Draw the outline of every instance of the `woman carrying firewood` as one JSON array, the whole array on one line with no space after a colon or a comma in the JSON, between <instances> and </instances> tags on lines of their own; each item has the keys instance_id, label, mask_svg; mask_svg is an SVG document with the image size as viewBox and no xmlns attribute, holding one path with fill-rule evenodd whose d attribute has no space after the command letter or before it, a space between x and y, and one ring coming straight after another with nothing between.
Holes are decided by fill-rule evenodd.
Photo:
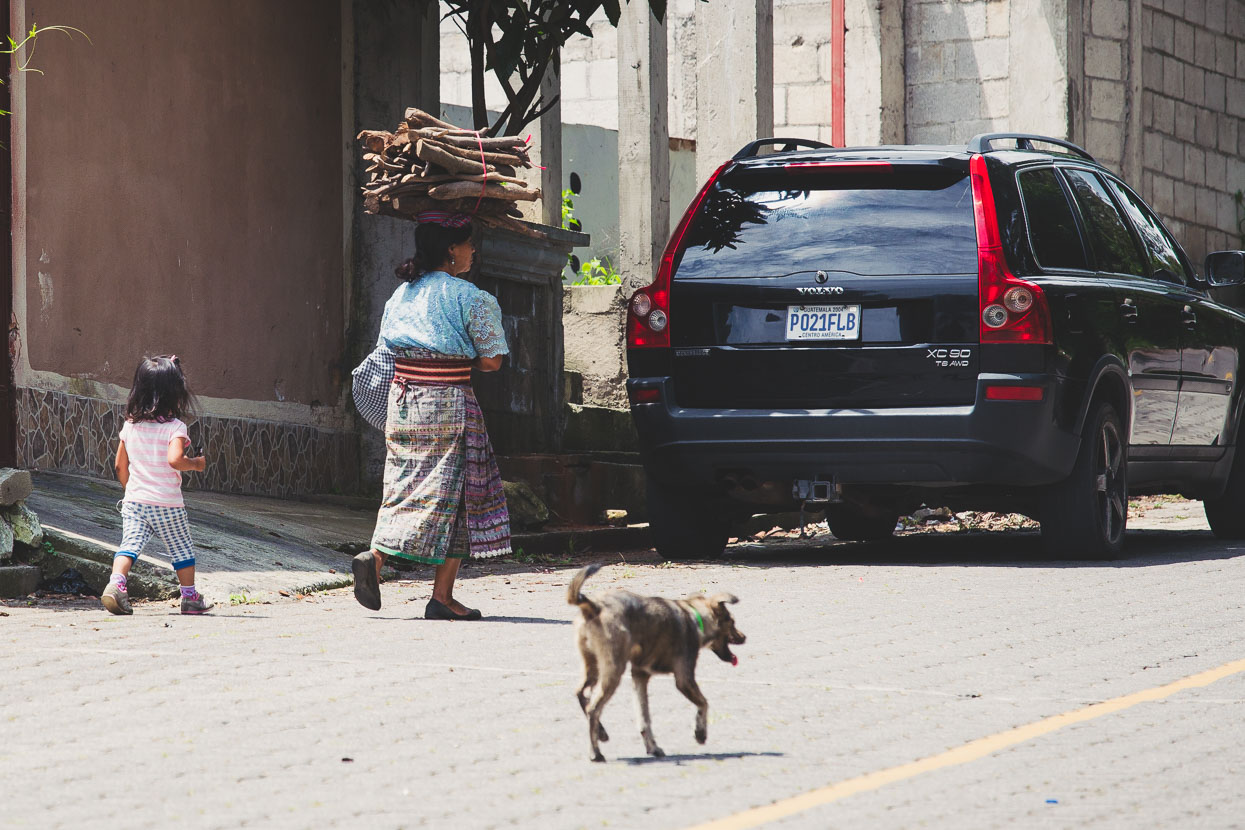
<instances>
[{"instance_id":1,"label":"woman carrying firewood","mask_svg":"<svg viewBox=\"0 0 1245 830\"><path fill-rule=\"evenodd\" d=\"M429 210L416 216L416 255L395 270L404 282L385 304L379 340L396 354L394 379L389 391L385 431L387 448L383 497L370 550L356 556L352 562L355 597L372 611L380 609L379 571L386 555L435 566L432 595L425 608L426 619L479 620L482 614L454 599L453 588L462 559L468 558L509 554L509 520L502 484L479 404L471 388L471 370L497 372L508 349L497 299L464 279L475 253L470 216Z\"/></svg>"}]
</instances>

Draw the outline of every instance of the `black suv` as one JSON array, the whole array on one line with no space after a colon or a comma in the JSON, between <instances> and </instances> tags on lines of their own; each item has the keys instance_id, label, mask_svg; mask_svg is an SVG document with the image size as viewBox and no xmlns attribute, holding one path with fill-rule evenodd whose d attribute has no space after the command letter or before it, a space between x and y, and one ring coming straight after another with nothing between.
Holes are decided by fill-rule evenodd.
<instances>
[{"instance_id":1,"label":"black suv","mask_svg":"<svg viewBox=\"0 0 1245 830\"><path fill-rule=\"evenodd\" d=\"M1245 459L1234 465L1241 418L1240 363L1245 336L1245 253L1211 253L1200 277L1156 214L1123 182L1075 144L1041 136L989 133L962 147L899 146L841 149L799 139L767 139L748 145L713 174L670 238L654 282L633 294L627 316L629 395L647 475L650 519L657 549L669 558L720 554L736 516L811 506L824 510L832 533L843 540L871 540L891 535L896 519L922 504L1025 513L1039 519L1047 549L1064 556L1111 559L1122 549L1129 494L1178 492L1204 501L1210 525L1219 536L1245 537Z\"/></svg>"}]
</instances>

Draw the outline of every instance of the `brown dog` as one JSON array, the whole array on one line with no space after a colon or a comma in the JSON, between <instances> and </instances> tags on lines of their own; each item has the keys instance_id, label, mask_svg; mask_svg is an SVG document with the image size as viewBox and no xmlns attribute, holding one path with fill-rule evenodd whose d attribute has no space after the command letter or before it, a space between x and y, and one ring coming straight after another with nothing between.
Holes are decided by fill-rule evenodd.
<instances>
[{"instance_id":1,"label":"brown dog","mask_svg":"<svg viewBox=\"0 0 1245 830\"><path fill-rule=\"evenodd\" d=\"M700 648L707 647L722 660L733 665L738 662L728 645L745 643L745 636L738 631L726 605L739 600L726 592L709 597L696 595L680 600L640 596L622 589L586 598L581 592L584 581L602 566L594 564L576 573L568 588L567 603L578 606L583 614L575 623L578 646L584 663L584 679L576 694L588 719L592 761L605 761L598 744L609 739L600 721L602 709L613 695L629 662L637 700L639 724L647 753L659 758L665 755L653 739L647 693L648 680L653 673L673 673L677 689L698 707L694 737L700 744L706 743L708 703L695 682L694 673Z\"/></svg>"}]
</instances>

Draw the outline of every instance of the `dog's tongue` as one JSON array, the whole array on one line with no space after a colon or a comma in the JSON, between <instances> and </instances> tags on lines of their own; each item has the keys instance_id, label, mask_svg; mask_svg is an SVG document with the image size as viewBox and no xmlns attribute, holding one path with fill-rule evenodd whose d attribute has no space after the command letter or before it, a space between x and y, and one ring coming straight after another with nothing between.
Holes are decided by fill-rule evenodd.
<instances>
[{"instance_id":1,"label":"dog's tongue","mask_svg":"<svg viewBox=\"0 0 1245 830\"><path fill-rule=\"evenodd\" d=\"M738 657L734 654L732 652L731 658L731 662L732 666L737 666L738 662Z\"/></svg>"}]
</instances>

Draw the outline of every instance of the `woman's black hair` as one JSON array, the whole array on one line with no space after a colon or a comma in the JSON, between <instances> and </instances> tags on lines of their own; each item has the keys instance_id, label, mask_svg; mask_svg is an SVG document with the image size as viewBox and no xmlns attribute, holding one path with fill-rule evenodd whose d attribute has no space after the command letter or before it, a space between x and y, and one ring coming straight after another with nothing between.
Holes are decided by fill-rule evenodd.
<instances>
[{"instance_id":1,"label":"woman's black hair","mask_svg":"<svg viewBox=\"0 0 1245 830\"><path fill-rule=\"evenodd\" d=\"M179 360L176 354L143 358L137 366L130 394L127 401L125 417L130 422L162 421L181 417L191 411L195 401L186 384Z\"/></svg>"},{"instance_id":2,"label":"woman's black hair","mask_svg":"<svg viewBox=\"0 0 1245 830\"><path fill-rule=\"evenodd\" d=\"M415 233L416 245L415 255L396 268L394 273L402 280L411 281L431 271L437 270L448 261L450 247L466 241L472 237L473 230L470 222L458 227L450 227L428 222L417 225Z\"/></svg>"}]
</instances>

